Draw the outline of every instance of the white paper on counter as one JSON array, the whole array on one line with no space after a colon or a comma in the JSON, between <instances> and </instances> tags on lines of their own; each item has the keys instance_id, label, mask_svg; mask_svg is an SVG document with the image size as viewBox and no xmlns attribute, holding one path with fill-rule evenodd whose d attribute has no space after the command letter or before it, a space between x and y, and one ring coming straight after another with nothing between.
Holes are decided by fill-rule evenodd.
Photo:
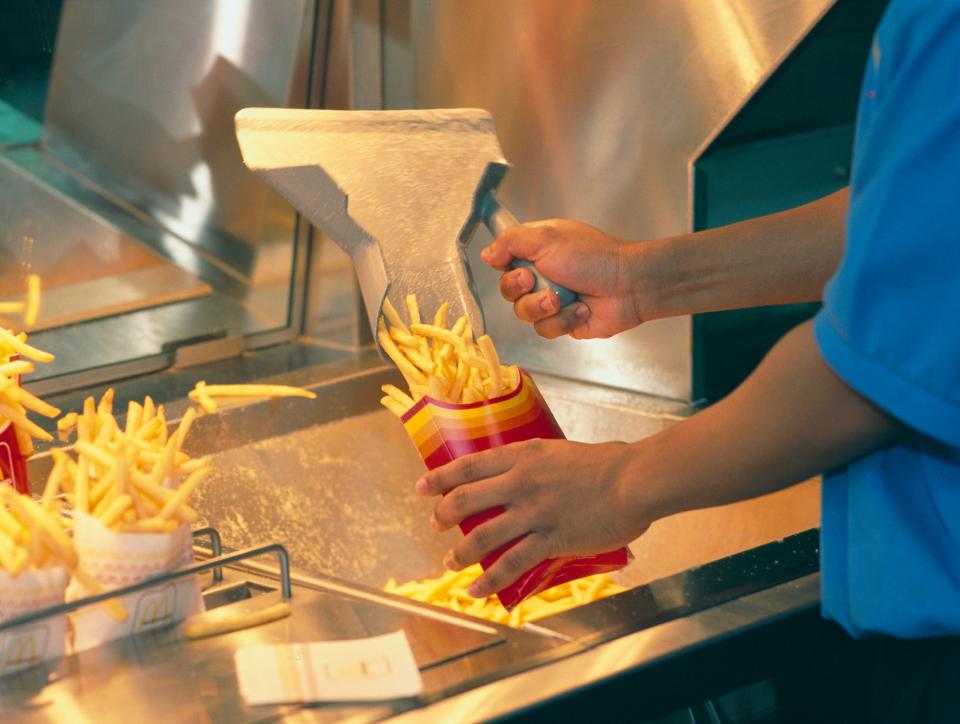
<instances>
[{"instance_id":1,"label":"white paper on counter","mask_svg":"<svg viewBox=\"0 0 960 724\"><path fill-rule=\"evenodd\" d=\"M32 666L40 662L60 658L64 652L64 639L66 627L66 615L58 615L0 632L0 676ZM66 569L60 566L24 572L15 577L0 569L0 622L63 603L68 577Z\"/></svg>"},{"instance_id":2,"label":"white paper on counter","mask_svg":"<svg viewBox=\"0 0 960 724\"><path fill-rule=\"evenodd\" d=\"M399 632L364 639L277 645L254 645L240 648L234 655L240 691L248 705L348 701L376 701L414 696L423 692L423 682L405 633Z\"/></svg>"},{"instance_id":3,"label":"white paper on counter","mask_svg":"<svg viewBox=\"0 0 960 724\"><path fill-rule=\"evenodd\" d=\"M118 532L106 528L97 518L81 513L74 513L74 539L80 566L106 589L114 589L160 575L192 563L192 534L188 525L182 525L173 533L140 533ZM114 620L101 605L83 607L71 614L74 632L73 652L81 652L111 640L165 626L204 610L198 578L191 576L120 598L128 613L126 621ZM67 592L67 600L75 600L90 594L74 579Z\"/></svg>"}]
</instances>

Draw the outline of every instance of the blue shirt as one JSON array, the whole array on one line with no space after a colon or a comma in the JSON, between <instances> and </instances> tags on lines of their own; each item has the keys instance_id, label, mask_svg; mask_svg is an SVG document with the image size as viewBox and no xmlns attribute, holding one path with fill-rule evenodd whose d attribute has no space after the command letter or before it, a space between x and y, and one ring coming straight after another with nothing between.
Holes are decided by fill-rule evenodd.
<instances>
[{"instance_id":1,"label":"blue shirt","mask_svg":"<svg viewBox=\"0 0 960 724\"><path fill-rule=\"evenodd\" d=\"M813 326L824 359L851 387L907 425L910 431L900 444L872 453L825 477L823 488L821 541L822 609L855 636L879 633L908 638L960 633L960 0L892 0L877 30L862 89L854 149L846 246L843 260L825 292L824 305Z\"/></svg>"}]
</instances>

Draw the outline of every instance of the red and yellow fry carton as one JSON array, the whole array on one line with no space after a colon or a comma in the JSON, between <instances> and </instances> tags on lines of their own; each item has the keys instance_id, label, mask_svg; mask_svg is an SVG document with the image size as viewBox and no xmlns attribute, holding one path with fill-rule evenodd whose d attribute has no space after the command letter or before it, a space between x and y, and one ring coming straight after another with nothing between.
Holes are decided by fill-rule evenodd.
<instances>
[{"instance_id":1,"label":"red and yellow fry carton","mask_svg":"<svg viewBox=\"0 0 960 724\"><path fill-rule=\"evenodd\" d=\"M0 424L0 484L10 484L19 492L23 494L30 494L26 461L19 447L15 428L12 422L3 420ZM20 357L16 355L9 357L9 361L16 361ZM17 376L16 381L18 385L22 384L22 378Z\"/></svg>"},{"instance_id":2,"label":"red and yellow fry carton","mask_svg":"<svg viewBox=\"0 0 960 724\"><path fill-rule=\"evenodd\" d=\"M29 487L26 462L19 449L13 424L8 421L0 424L0 484L10 484L20 493L29 494Z\"/></svg>"},{"instance_id":3,"label":"red and yellow fry carton","mask_svg":"<svg viewBox=\"0 0 960 724\"><path fill-rule=\"evenodd\" d=\"M519 386L502 396L474 403L454 404L423 397L401 417L405 430L416 446L428 469L437 468L461 456L528 439L564 439L564 435L529 375L521 371ZM496 593L501 603L508 611L526 598L547 589L578 578L619 569L628 563L628 549L622 549L588 556L571 556L548 559L529 570L512 584ZM503 508L497 507L464 520L459 527L464 534L503 512ZM485 571L517 541L512 541L484 558L481 564Z\"/></svg>"}]
</instances>

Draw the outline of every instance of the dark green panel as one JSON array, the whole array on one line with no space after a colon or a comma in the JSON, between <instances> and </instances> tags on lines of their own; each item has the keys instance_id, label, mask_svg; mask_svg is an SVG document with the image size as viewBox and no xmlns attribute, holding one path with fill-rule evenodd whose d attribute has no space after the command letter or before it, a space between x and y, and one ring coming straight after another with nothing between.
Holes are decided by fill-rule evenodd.
<instances>
[{"instance_id":1,"label":"dark green panel","mask_svg":"<svg viewBox=\"0 0 960 724\"><path fill-rule=\"evenodd\" d=\"M1 0L0 5L0 125L0 143L19 142L35 140L21 138L26 127L21 116L37 122L42 122L47 87L63 0Z\"/></svg>"},{"instance_id":2,"label":"dark green panel","mask_svg":"<svg viewBox=\"0 0 960 724\"><path fill-rule=\"evenodd\" d=\"M794 207L838 190L848 183L855 116L860 84L873 31L888 0L840 0L694 164L694 230L712 228ZM745 379L771 347L785 332L814 314L819 304L798 304L695 315L693 327L694 371L694 396L712 401L723 397Z\"/></svg>"}]
</instances>

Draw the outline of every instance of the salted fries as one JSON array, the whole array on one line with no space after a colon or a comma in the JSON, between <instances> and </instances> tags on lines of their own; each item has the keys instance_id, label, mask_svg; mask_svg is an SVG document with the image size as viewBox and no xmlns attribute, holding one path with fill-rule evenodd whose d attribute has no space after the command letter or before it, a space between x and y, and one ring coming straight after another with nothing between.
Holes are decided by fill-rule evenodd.
<instances>
[{"instance_id":1,"label":"salted fries","mask_svg":"<svg viewBox=\"0 0 960 724\"><path fill-rule=\"evenodd\" d=\"M517 628L554 614L622 592L628 588L614 582L609 574L598 574L582 578L553 587L520 602L510 612L503 608L495 596L475 599L467 593L467 587L484 572L478 563L456 572L448 570L438 578L411 581L399 584L393 578L383 587L386 592L429 603L497 623L501 623Z\"/></svg>"},{"instance_id":2,"label":"salted fries","mask_svg":"<svg viewBox=\"0 0 960 724\"><path fill-rule=\"evenodd\" d=\"M25 329L32 329L36 323L39 315L41 296L41 281L38 274L32 273L27 276L26 285L26 297L24 301L0 301L0 315L22 315Z\"/></svg>"},{"instance_id":3,"label":"salted fries","mask_svg":"<svg viewBox=\"0 0 960 724\"><path fill-rule=\"evenodd\" d=\"M37 397L20 386L18 382L20 376L34 371L36 363L47 363L54 360L54 355L27 344L27 337L25 333L15 334L10 330L0 327L0 426L9 421L14 426L19 451L25 457L29 457L34 451L32 439L38 439L49 442L53 439L51 435L28 418L28 412L34 412L49 418L55 418L60 414L60 410Z\"/></svg>"},{"instance_id":4,"label":"salted fries","mask_svg":"<svg viewBox=\"0 0 960 724\"><path fill-rule=\"evenodd\" d=\"M465 316L460 316L452 326L447 327L448 303L442 304L429 323L423 323L415 294L406 296L407 318L406 322L387 298L384 303L377 336L381 347L396 365L407 383L409 394L392 385L382 385L381 405L400 416L424 396L450 403L471 403L494 398L517 387L520 377L519 367L502 365L492 340L486 334L474 341L472 329Z\"/></svg>"},{"instance_id":5,"label":"salted fries","mask_svg":"<svg viewBox=\"0 0 960 724\"><path fill-rule=\"evenodd\" d=\"M212 470L205 459L192 459L183 449L184 442L197 413L192 408L187 411L174 432L169 433L163 405L156 405L148 395L142 404L133 401L129 403L124 426L120 427L113 413L113 388L105 392L98 403L91 396L85 400L82 411L60 428L63 433L75 427L77 436L72 451L53 450L54 465L46 484L43 499L52 499L62 490L75 511L95 516L105 526L115 531L153 533L172 532L181 524L190 524L198 520L198 514L189 504L189 496Z\"/></svg>"},{"instance_id":6,"label":"salted fries","mask_svg":"<svg viewBox=\"0 0 960 724\"><path fill-rule=\"evenodd\" d=\"M70 571L77 567L77 555L72 541L66 532L65 519L60 515L59 502L45 499L38 503L28 496L19 494L10 485L0 485L0 568L14 577L25 571L42 569L61 565Z\"/></svg>"}]
</instances>

